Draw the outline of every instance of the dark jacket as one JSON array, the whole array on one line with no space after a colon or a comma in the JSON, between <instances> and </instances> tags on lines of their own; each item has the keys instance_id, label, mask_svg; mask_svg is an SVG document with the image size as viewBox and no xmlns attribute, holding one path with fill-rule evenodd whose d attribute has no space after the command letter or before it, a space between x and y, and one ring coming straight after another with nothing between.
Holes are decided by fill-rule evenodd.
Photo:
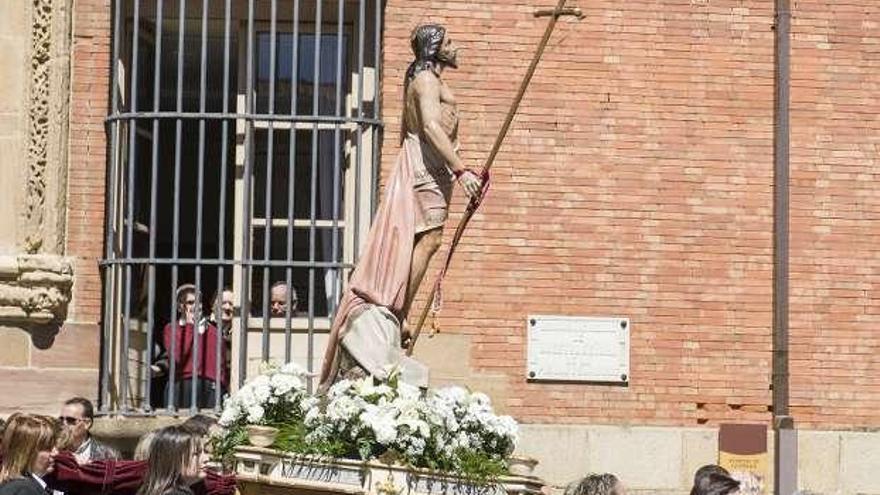
<instances>
[{"instance_id":1,"label":"dark jacket","mask_svg":"<svg viewBox=\"0 0 880 495\"><path fill-rule=\"evenodd\" d=\"M40 486L39 482L28 475L28 477L12 479L0 484L0 495L48 495L52 493Z\"/></svg>"}]
</instances>

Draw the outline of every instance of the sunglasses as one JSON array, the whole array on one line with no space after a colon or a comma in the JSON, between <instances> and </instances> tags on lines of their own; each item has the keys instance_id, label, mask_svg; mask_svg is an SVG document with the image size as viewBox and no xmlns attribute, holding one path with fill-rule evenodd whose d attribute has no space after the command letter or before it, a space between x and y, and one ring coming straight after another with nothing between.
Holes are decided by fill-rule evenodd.
<instances>
[{"instance_id":1,"label":"sunglasses","mask_svg":"<svg viewBox=\"0 0 880 495\"><path fill-rule=\"evenodd\" d=\"M61 422L69 426L72 426L82 421L84 419L67 416L59 416L58 419Z\"/></svg>"}]
</instances>

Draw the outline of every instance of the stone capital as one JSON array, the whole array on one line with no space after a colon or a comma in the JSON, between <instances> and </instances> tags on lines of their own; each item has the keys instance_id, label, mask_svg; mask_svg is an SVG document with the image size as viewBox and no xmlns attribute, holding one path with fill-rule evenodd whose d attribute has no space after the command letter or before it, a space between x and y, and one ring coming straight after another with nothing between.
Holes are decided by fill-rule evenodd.
<instances>
[{"instance_id":1,"label":"stone capital","mask_svg":"<svg viewBox=\"0 0 880 495\"><path fill-rule=\"evenodd\" d=\"M53 333L57 331L66 318L73 279L73 261L69 258L56 255L9 255L0 257L0 326L17 327L30 331L43 330Z\"/></svg>"}]
</instances>

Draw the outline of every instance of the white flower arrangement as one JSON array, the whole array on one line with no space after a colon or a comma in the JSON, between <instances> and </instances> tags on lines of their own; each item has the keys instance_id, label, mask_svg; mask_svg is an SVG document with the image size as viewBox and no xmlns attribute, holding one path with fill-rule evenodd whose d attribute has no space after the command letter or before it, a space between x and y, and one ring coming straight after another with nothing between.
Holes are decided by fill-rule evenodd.
<instances>
[{"instance_id":1,"label":"white flower arrangement","mask_svg":"<svg viewBox=\"0 0 880 495\"><path fill-rule=\"evenodd\" d=\"M236 440L233 432L251 424L279 426L285 439L275 447L296 452L358 458L367 460L381 456L412 466L479 474L503 472L517 440L518 426L512 417L495 415L488 396L458 387L449 387L425 392L399 380L394 373L386 383L370 377L357 381L343 380L333 385L322 399L308 395L306 387L308 372L291 363L280 367L268 365L260 375L250 380L226 401L220 422L230 432L224 444L227 452L245 439Z\"/></svg>"},{"instance_id":2,"label":"white flower arrangement","mask_svg":"<svg viewBox=\"0 0 880 495\"><path fill-rule=\"evenodd\" d=\"M415 387L392 379L389 383L377 383L371 376L355 382L344 380L330 388L324 410L314 409L306 414L305 424L309 432L307 439L311 444L341 440L356 446L359 457L366 459L391 451L406 463L416 466L447 469L461 468L464 455L479 455L498 461L505 461L513 451L517 439L518 425L511 417L494 415L489 398L485 394L472 393L461 387L451 387L431 391L424 395Z\"/></svg>"},{"instance_id":3,"label":"white flower arrangement","mask_svg":"<svg viewBox=\"0 0 880 495\"><path fill-rule=\"evenodd\" d=\"M228 428L233 426L246 424L261 425L273 423L282 423L291 418L300 417L313 407L316 402L307 395L306 380L310 374L293 362L280 366L265 364L260 375L248 381L237 391L225 400L223 412L219 421L222 426Z\"/></svg>"}]
</instances>

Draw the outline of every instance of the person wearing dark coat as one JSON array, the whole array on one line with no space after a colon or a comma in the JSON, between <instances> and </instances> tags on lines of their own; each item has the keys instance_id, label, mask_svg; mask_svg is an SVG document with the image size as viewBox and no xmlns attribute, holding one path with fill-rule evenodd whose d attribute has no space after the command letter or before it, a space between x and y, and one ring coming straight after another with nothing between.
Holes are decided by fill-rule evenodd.
<instances>
[{"instance_id":1,"label":"person wearing dark coat","mask_svg":"<svg viewBox=\"0 0 880 495\"><path fill-rule=\"evenodd\" d=\"M4 454L0 463L0 495L51 495L43 478L53 467L53 458L56 452L55 447L59 432L58 422L46 416L16 413L9 418L0 443L0 451Z\"/></svg>"}]
</instances>

